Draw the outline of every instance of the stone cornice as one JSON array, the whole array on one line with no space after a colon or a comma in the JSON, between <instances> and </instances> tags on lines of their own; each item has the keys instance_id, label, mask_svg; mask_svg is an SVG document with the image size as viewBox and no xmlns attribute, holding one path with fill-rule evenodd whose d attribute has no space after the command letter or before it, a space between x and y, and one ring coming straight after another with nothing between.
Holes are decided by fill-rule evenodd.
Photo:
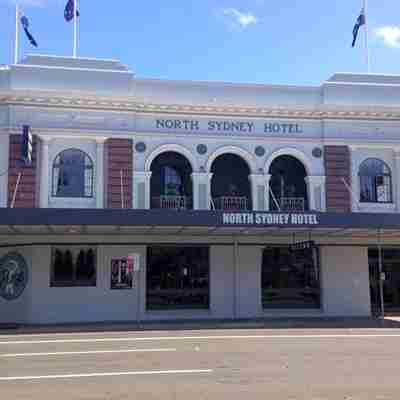
<instances>
[{"instance_id":1,"label":"stone cornice","mask_svg":"<svg viewBox=\"0 0 400 400\"><path fill-rule=\"evenodd\" d=\"M334 119L339 120L400 120L400 107L368 106L364 107L350 106L319 105L312 108L283 106L267 107L208 104L201 105L179 104L159 104L140 102L133 98L117 98L85 97L79 98L75 96L51 96L47 95L39 96L29 93L0 93L0 105L48 108L57 109L103 111L137 113L168 114L191 115L221 116L230 116L246 118L278 118L324 120Z\"/></svg>"}]
</instances>

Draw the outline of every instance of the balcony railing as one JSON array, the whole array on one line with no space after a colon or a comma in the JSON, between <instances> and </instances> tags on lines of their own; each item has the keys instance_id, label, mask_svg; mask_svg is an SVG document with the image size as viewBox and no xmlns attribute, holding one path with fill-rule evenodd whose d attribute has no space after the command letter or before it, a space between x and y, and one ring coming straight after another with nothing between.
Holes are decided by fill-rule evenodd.
<instances>
[{"instance_id":1,"label":"balcony railing","mask_svg":"<svg viewBox=\"0 0 400 400\"><path fill-rule=\"evenodd\" d=\"M189 208L189 202L190 198L186 196L163 195L158 197L153 197L153 208L164 209L180 210Z\"/></svg>"},{"instance_id":2,"label":"balcony railing","mask_svg":"<svg viewBox=\"0 0 400 400\"><path fill-rule=\"evenodd\" d=\"M305 211L305 203L304 198L292 197L284 197L279 199L281 200L279 201L280 205L281 211L294 212L301 212Z\"/></svg>"},{"instance_id":3,"label":"balcony railing","mask_svg":"<svg viewBox=\"0 0 400 400\"><path fill-rule=\"evenodd\" d=\"M247 205L248 200L247 197L235 196L221 196L223 197L215 198L213 201L214 204L216 209L220 210L229 211L238 211L247 210L248 208L248 203Z\"/></svg>"}]
</instances>

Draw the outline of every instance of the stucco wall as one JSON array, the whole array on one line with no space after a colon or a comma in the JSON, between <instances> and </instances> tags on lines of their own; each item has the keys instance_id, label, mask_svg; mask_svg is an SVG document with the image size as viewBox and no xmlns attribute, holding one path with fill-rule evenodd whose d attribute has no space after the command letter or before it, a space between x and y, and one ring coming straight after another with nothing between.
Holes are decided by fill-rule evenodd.
<instances>
[{"instance_id":1,"label":"stucco wall","mask_svg":"<svg viewBox=\"0 0 400 400\"><path fill-rule=\"evenodd\" d=\"M33 252L34 265L33 290L30 322L41 323L74 322L84 321L88 322L95 321L127 321L137 319L138 295L137 272L134 278L133 290L110 290L110 266L112 258L125 258L131 253L140 253L142 266L145 253L144 246L97 246L97 287L82 287L70 288L50 287L49 283L50 277L50 246L34 247Z\"/></svg>"},{"instance_id":2,"label":"stucco wall","mask_svg":"<svg viewBox=\"0 0 400 400\"><path fill-rule=\"evenodd\" d=\"M368 254L368 248L364 247L321 247L321 264L322 296L323 312L325 316L359 317L370 316L371 312L370 302L369 281Z\"/></svg>"},{"instance_id":3,"label":"stucco wall","mask_svg":"<svg viewBox=\"0 0 400 400\"><path fill-rule=\"evenodd\" d=\"M0 249L0 257L9 252L17 250L25 257L29 267L29 279L27 287L23 294L18 300L10 301L0 300L0 323L52 323L75 322L115 321L156 320L193 319L218 319L297 316L338 316L345 317L370 315L368 256L366 247L329 247L325 246L321 248L321 290L322 310L273 310L263 311L261 301L261 247L255 245L237 246L238 263L235 270L234 246L230 244L222 245L210 246L210 310L202 310L146 311L146 247L131 245L98 245L97 250L97 287L50 288L51 247L47 245L4 249ZM134 276L134 286L132 290L110 290L110 269L111 259L127 257L129 253L139 253L141 257L141 271Z\"/></svg>"},{"instance_id":4,"label":"stucco wall","mask_svg":"<svg viewBox=\"0 0 400 400\"><path fill-rule=\"evenodd\" d=\"M237 284L238 300L238 312L237 314L239 318L249 318L258 317L262 314L261 293L261 276L262 248L259 246L240 246L238 249L238 279Z\"/></svg>"}]
</instances>

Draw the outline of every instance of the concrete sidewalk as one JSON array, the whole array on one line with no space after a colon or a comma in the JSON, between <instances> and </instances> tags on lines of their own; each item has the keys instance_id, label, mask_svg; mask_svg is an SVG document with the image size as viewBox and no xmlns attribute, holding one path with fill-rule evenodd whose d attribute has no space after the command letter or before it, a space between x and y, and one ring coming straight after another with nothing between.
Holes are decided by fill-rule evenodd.
<instances>
[{"instance_id":1,"label":"concrete sidewalk","mask_svg":"<svg viewBox=\"0 0 400 400\"><path fill-rule=\"evenodd\" d=\"M70 324L42 325L0 325L0 335L21 334L69 333L93 332L142 331L167 331L227 329L341 329L400 329L400 317L388 317L384 319L374 318L305 318L236 320L210 320L190 321L184 320L168 321L124 322L78 323Z\"/></svg>"}]
</instances>

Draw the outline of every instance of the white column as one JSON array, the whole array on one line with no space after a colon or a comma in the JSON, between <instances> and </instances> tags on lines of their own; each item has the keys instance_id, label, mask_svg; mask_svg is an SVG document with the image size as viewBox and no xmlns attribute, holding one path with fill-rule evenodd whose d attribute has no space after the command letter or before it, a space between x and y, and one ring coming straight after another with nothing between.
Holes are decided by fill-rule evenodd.
<instances>
[{"instance_id":1,"label":"white column","mask_svg":"<svg viewBox=\"0 0 400 400\"><path fill-rule=\"evenodd\" d=\"M40 171L40 208L49 208L49 198L51 194L51 190L50 179L52 179L52 172L50 168L49 161L49 149L50 139L41 137L41 143L40 154L41 158Z\"/></svg>"},{"instance_id":2,"label":"white column","mask_svg":"<svg viewBox=\"0 0 400 400\"><path fill-rule=\"evenodd\" d=\"M139 171L133 171L133 209L150 209L150 180L153 172Z\"/></svg>"},{"instance_id":3,"label":"white column","mask_svg":"<svg viewBox=\"0 0 400 400\"><path fill-rule=\"evenodd\" d=\"M9 139L9 135L4 132L0 134L0 208L4 208L7 207L8 201L8 181L9 171L8 173L9 165L9 146L10 148Z\"/></svg>"},{"instance_id":4,"label":"white column","mask_svg":"<svg viewBox=\"0 0 400 400\"><path fill-rule=\"evenodd\" d=\"M326 211L326 201L325 188L325 184L326 176L308 176L304 179L307 185L308 199L309 209L315 211L322 211L320 212Z\"/></svg>"},{"instance_id":5,"label":"white column","mask_svg":"<svg viewBox=\"0 0 400 400\"><path fill-rule=\"evenodd\" d=\"M102 138L95 139L97 144L96 149L96 208L100 209L104 207L104 181L105 177L104 164L104 143L106 139Z\"/></svg>"},{"instance_id":6,"label":"white column","mask_svg":"<svg viewBox=\"0 0 400 400\"><path fill-rule=\"evenodd\" d=\"M266 174L265 176L264 174L265 186L265 210L269 211L271 209L270 204L270 182L272 175L270 174Z\"/></svg>"},{"instance_id":7,"label":"white column","mask_svg":"<svg viewBox=\"0 0 400 400\"><path fill-rule=\"evenodd\" d=\"M191 174L193 189L193 209L202 209L209 210L211 207L211 181L213 174L211 173L193 173ZM199 189L203 186L205 186L205 192Z\"/></svg>"},{"instance_id":8,"label":"white column","mask_svg":"<svg viewBox=\"0 0 400 400\"><path fill-rule=\"evenodd\" d=\"M265 198L266 176L263 174L250 174L249 179L251 184L252 202L254 211L264 211L268 205ZM259 190L263 190L261 194ZM262 196L262 198L259 197ZM269 178L268 181L269 183Z\"/></svg>"}]
</instances>

